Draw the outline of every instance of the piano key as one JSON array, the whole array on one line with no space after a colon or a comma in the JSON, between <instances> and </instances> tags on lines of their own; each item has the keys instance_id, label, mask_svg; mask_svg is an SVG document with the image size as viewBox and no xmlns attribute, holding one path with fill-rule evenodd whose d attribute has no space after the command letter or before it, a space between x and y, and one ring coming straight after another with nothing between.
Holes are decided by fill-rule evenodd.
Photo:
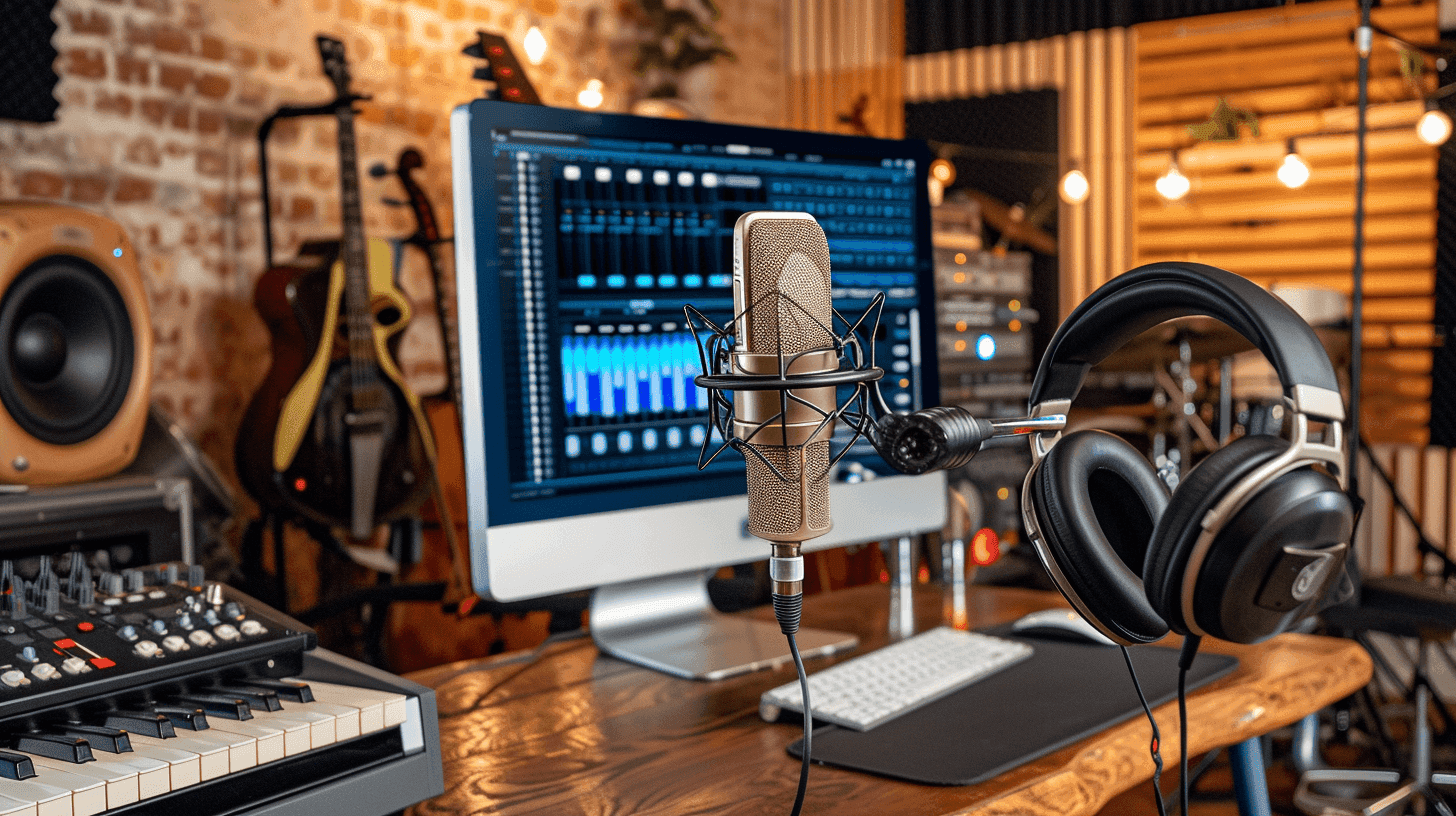
<instances>
[{"instance_id":1,"label":"piano key","mask_svg":"<svg viewBox=\"0 0 1456 816\"><path fill-rule=\"evenodd\" d=\"M0 795L0 816L38 816L35 803Z\"/></svg>"},{"instance_id":2,"label":"piano key","mask_svg":"<svg viewBox=\"0 0 1456 816\"><path fill-rule=\"evenodd\" d=\"M96 766L106 765L134 770L137 774L139 796L143 800L164 794L171 790L171 764L163 759L142 755L133 750L125 753L102 753L96 756ZM88 763L80 768L91 768L93 763Z\"/></svg>"},{"instance_id":3,"label":"piano key","mask_svg":"<svg viewBox=\"0 0 1456 816\"><path fill-rule=\"evenodd\" d=\"M150 711L166 716L172 722L174 727L192 731L206 730L210 728L210 724L204 712L199 708L182 705L157 704L150 707Z\"/></svg>"},{"instance_id":4,"label":"piano key","mask_svg":"<svg viewBox=\"0 0 1456 816\"><path fill-rule=\"evenodd\" d=\"M131 737L133 752L136 756L166 763L169 769L168 779L170 791L198 784L201 780L200 757L196 752L166 746L166 741L133 733Z\"/></svg>"},{"instance_id":5,"label":"piano key","mask_svg":"<svg viewBox=\"0 0 1456 816\"><path fill-rule=\"evenodd\" d=\"M105 714L104 724L109 727L127 730L133 735L141 735L161 739L175 736L175 729L172 722L165 715L143 711L110 711Z\"/></svg>"},{"instance_id":6,"label":"piano key","mask_svg":"<svg viewBox=\"0 0 1456 816\"><path fill-rule=\"evenodd\" d=\"M400 725L405 721L407 708L407 699L404 695L371 689L329 683L315 682L311 686L317 699L324 701L351 705L361 708L361 730L366 733ZM364 719L367 715L372 718L377 706L380 716L378 724L371 727L365 726Z\"/></svg>"},{"instance_id":7,"label":"piano key","mask_svg":"<svg viewBox=\"0 0 1456 816\"><path fill-rule=\"evenodd\" d=\"M24 754L45 756L77 764L92 761L93 757L90 745L84 738L55 733L34 731L11 735L3 737L4 745Z\"/></svg>"},{"instance_id":8,"label":"piano key","mask_svg":"<svg viewBox=\"0 0 1456 816\"><path fill-rule=\"evenodd\" d=\"M256 739L256 764L260 765L284 758L287 754L285 729L277 723L267 724L256 718L247 722L219 719L211 731L239 734ZM309 750L308 727L307 723L296 721L290 721L297 730L301 732L302 744L300 752Z\"/></svg>"},{"instance_id":9,"label":"piano key","mask_svg":"<svg viewBox=\"0 0 1456 816\"><path fill-rule=\"evenodd\" d=\"M295 680L279 680L268 678L260 678L252 677L240 682L245 685L272 690L283 700L303 703L312 702L314 698L309 684Z\"/></svg>"},{"instance_id":10,"label":"piano key","mask_svg":"<svg viewBox=\"0 0 1456 816\"><path fill-rule=\"evenodd\" d=\"M27 755L6 751L0 751L0 778L16 780L21 780L34 777L35 773L32 763Z\"/></svg>"},{"instance_id":11,"label":"piano key","mask_svg":"<svg viewBox=\"0 0 1456 816\"><path fill-rule=\"evenodd\" d=\"M114 809L139 801L139 773L135 768L99 760L79 766L42 756L34 756L33 761L42 774L38 778L42 781L46 781L49 771L65 771L101 780L105 783L106 809Z\"/></svg>"},{"instance_id":12,"label":"piano key","mask_svg":"<svg viewBox=\"0 0 1456 816\"><path fill-rule=\"evenodd\" d=\"M237 720L246 720L251 717L250 706L245 700L232 695L201 693L187 693L176 695L172 701L179 704L191 705L201 709L207 714Z\"/></svg>"},{"instance_id":13,"label":"piano key","mask_svg":"<svg viewBox=\"0 0 1456 816\"><path fill-rule=\"evenodd\" d=\"M282 707L279 696L274 690L244 686L227 685L216 687L216 692L223 695L237 697L247 702L251 710L279 711Z\"/></svg>"},{"instance_id":14,"label":"piano key","mask_svg":"<svg viewBox=\"0 0 1456 816\"><path fill-rule=\"evenodd\" d=\"M256 713L251 723L258 723L282 730L284 734L284 756L292 756L312 750L312 727L314 719L290 716L288 712L265 712L261 711ZM237 721L219 720L216 728L225 729L235 725L246 725ZM260 765L262 761L260 752Z\"/></svg>"},{"instance_id":15,"label":"piano key","mask_svg":"<svg viewBox=\"0 0 1456 816\"><path fill-rule=\"evenodd\" d=\"M23 781L5 781L3 795L24 802L30 803L36 808L37 816L74 816L72 805L72 793L68 788L60 787L32 779Z\"/></svg>"},{"instance_id":16,"label":"piano key","mask_svg":"<svg viewBox=\"0 0 1456 816\"><path fill-rule=\"evenodd\" d=\"M62 816L92 816L106 810L106 784L103 780L74 773L68 770L45 769L38 769L38 777L24 782L6 782L2 791L5 795L31 798L32 792L41 794L52 801L42 802L41 798L33 799L41 813L56 813ZM59 805L52 797L53 791L63 791L69 800L69 807Z\"/></svg>"},{"instance_id":17,"label":"piano key","mask_svg":"<svg viewBox=\"0 0 1456 816\"><path fill-rule=\"evenodd\" d=\"M55 730L66 735L85 739L93 750L98 750L117 753L130 751L129 736L125 730L76 722L64 722L54 726Z\"/></svg>"},{"instance_id":18,"label":"piano key","mask_svg":"<svg viewBox=\"0 0 1456 816\"><path fill-rule=\"evenodd\" d=\"M196 755L199 761L198 769L200 781L207 781L227 775L231 770L230 741L225 739L220 740L211 736L209 732L184 732L170 739L160 740L149 737L134 736L133 740L134 748L139 751L143 745L150 747L163 747Z\"/></svg>"},{"instance_id":19,"label":"piano key","mask_svg":"<svg viewBox=\"0 0 1456 816\"><path fill-rule=\"evenodd\" d=\"M330 742L342 741L360 736L360 713L358 708L343 704L323 702L316 699L314 703L302 704L291 704L283 713L295 712L302 710L328 715L334 719Z\"/></svg>"}]
</instances>

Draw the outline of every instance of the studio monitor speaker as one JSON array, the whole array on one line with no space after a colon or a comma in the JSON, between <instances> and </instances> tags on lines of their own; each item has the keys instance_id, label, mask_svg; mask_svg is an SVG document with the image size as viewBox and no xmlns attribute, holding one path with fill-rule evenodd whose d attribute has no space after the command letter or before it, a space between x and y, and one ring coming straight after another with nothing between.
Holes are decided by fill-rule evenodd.
<instances>
[{"instance_id":1,"label":"studio monitor speaker","mask_svg":"<svg viewBox=\"0 0 1456 816\"><path fill-rule=\"evenodd\" d=\"M136 457L148 413L152 340L147 302L135 253L120 226L100 216L66 206L0 201L0 483L53 484L90 480L118 472Z\"/></svg>"}]
</instances>

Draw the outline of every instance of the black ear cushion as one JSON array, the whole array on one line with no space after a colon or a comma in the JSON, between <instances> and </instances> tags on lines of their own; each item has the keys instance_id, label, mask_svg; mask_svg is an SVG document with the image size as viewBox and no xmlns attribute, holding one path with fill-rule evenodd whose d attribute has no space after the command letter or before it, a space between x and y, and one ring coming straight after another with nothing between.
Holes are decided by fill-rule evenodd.
<instances>
[{"instance_id":1,"label":"black ear cushion","mask_svg":"<svg viewBox=\"0 0 1456 816\"><path fill-rule=\"evenodd\" d=\"M1288 446L1288 441L1275 436L1253 435L1239 438L1211 454L1191 470L1174 492L1152 535L1148 557L1143 573L1148 599L1155 610L1180 634L1189 634L1188 626L1182 615L1181 593L1185 568L1201 530L1200 520L1235 484L1258 467L1284 452Z\"/></svg>"},{"instance_id":2,"label":"black ear cushion","mask_svg":"<svg viewBox=\"0 0 1456 816\"><path fill-rule=\"evenodd\" d=\"M1168 491L1146 459L1126 441L1104 431L1086 430L1069 434L1055 444L1039 464L1032 480L1032 501L1047 549L1068 583L1061 588L1065 594L1074 595L1098 622L1130 643L1149 643L1168 634L1168 627L1150 606L1140 578L1150 536L1168 501Z\"/></svg>"}]
</instances>

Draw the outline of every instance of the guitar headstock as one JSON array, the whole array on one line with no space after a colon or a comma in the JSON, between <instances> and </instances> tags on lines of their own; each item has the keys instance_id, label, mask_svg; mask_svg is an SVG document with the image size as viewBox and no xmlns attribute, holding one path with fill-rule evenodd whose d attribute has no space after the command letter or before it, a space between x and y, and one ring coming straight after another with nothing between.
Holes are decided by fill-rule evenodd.
<instances>
[{"instance_id":1,"label":"guitar headstock","mask_svg":"<svg viewBox=\"0 0 1456 816\"><path fill-rule=\"evenodd\" d=\"M499 34L477 30L477 39L462 50L462 54L475 59L484 60L485 64L475 69L472 74L472 78L489 83L493 86L494 97L489 89L486 97L531 104L541 104L540 97L530 82L505 37Z\"/></svg>"},{"instance_id":2,"label":"guitar headstock","mask_svg":"<svg viewBox=\"0 0 1456 816\"><path fill-rule=\"evenodd\" d=\"M325 35L318 35L316 39L324 73L334 84L337 94L341 97L349 96L351 79L343 42Z\"/></svg>"}]
</instances>

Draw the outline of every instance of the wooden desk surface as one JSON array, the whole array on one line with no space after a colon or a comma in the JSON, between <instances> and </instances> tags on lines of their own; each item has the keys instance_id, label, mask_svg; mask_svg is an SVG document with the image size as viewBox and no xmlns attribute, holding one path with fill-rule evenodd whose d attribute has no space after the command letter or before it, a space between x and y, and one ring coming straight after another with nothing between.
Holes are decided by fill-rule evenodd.
<instances>
[{"instance_id":1,"label":"wooden desk surface","mask_svg":"<svg viewBox=\"0 0 1456 816\"><path fill-rule=\"evenodd\" d=\"M784 749L802 735L799 726L762 723L757 712L760 692L794 679L792 666L711 683L676 679L599 654L588 638L552 645L537 663L508 662L512 657L456 663L412 674L410 678L437 689L447 793L415 808L415 814L764 814L789 811L800 766ZM1148 723L1140 716L977 786L930 787L817 765L812 770L804 814L1093 814L1111 797L1151 777ZM1236 655L1242 662L1234 673L1189 695L1190 752L1198 754L1279 728L1346 696L1369 681L1370 657L1353 642L1305 635L1285 635L1254 647L1206 641L1205 649ZM888 588L869 586L806 598L804 625L856 633L864 651L887 643ZM1065 605L1057 594L1025 590L972 587L967 602L972 627L1009 621L1035 609ZM1162 734L1165 766L1177 770L1177 706L1171 702L1155 710ZM936 586L917 587L917 625L924 629L941 623L941 594ZM754 610L752 616L772 619L771 610ZM811 672L830 663L818 659L808 665Z\"/></svg>"}]
</instances>

